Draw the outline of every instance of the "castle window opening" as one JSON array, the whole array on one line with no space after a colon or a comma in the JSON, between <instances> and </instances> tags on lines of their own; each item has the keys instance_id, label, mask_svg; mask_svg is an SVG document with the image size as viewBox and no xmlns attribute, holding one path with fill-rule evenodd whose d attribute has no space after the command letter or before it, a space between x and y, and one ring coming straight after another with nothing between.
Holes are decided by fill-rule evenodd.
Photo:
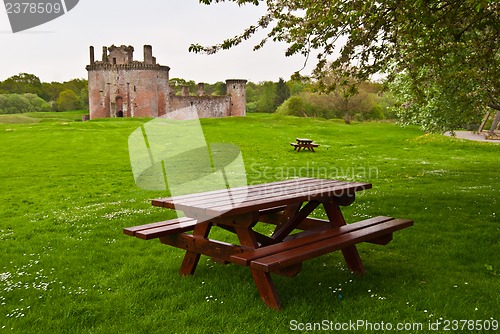
<instances>
[{"instance_id":1,"label":"castle window opening","mask_svg":"<svg viewBox=\"0 0 500 334\"><path fill-rule=\"evenodd\" d=\"M113 58L113 64L116 65L116 58Z\"/></svg>"}]
</instances>

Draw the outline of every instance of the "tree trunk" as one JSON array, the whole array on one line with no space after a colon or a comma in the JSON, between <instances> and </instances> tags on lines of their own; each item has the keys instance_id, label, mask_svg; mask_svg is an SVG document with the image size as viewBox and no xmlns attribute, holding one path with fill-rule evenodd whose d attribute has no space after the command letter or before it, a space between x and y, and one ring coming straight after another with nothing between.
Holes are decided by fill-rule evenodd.
<instances>
[{"instance_id":1,"label":"tree trunk","mask_svg":"<svg viewBox=\"0 0 500 334\"><path fill-rule=\"evenodd\" d=\"M489 132L492 136L493 135L495 130L496 129L498 124L500 120L500 109L496 114L492 124L491 128Z\"/></svg>"},{"instance_id":2,"label":"tree trunk","mask_svg":"<svg viewBox=\"0 0 500 334\"><path fill-rule=\"evenodd\" d=\"M480 126L478 130L478 133L482 132L490 116L490 112L488 111L484 117Z\"/></svg>"},{"instance_id":3,"label":"tree trunk","mask_svg":"<svg viewBox=\"0 0 500 334\"><path fill-rule=\"evenodd\" d=\"M347 97L345 97L344 101L345 105L344 120L344 121L346 124L350 124L351 120L351 117L349 107L349 98Z\"/></svg>"}]
</instances>

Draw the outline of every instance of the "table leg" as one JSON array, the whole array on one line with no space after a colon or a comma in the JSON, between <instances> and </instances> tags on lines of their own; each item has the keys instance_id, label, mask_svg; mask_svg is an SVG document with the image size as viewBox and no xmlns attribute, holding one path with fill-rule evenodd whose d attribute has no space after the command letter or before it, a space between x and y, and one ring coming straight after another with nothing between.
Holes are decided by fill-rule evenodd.
<instances>
[{"instance_id":1,"label":"table leg","mask_svg":"<svg viewBox=\"0 0 500 334\"><path fill-rule=\"evenodd\" d=\"M256 285L260 295L265 304L270 308L278 310L282 308L281 302L277 293L275 285L273 281L270 273L258 270L251 269L252 276Z\"/></svg>"},{"instance_id":2,"label":"table leg","mask_svg":"<svg viewBox=\"0 0 500 334\"><path fill-rule=\"evenodd\" d=\"M280 299L277 292L276 287L273 281L270 273L258 270L250 269L256 286L263 301L269 307L277 310L282 308ZM255 235L252 231L251 228L235 227L235 230L240 242L242 247L248 247L253 249L258 248L258 243Z\"/></svg>"},{"instance_id":3,"label":"table leg","mask_svg":"<svg viewBox=\"0 0 500 334\"><path fill-rule=\"evenodd\" d=\"M347 265L352 272L358 274L363 274L365 271L362 261L356 248L356 246L345 247L341 250ZM324 202L323 205L329 220L335 227L346 225L346 223L339 206L333 202Z\"/></svg>"},{"instance_id":4,"label":"table leg","mask_svg":"<svg viewBox=\"0 0 500 334\"><path fill-rule=\"evenodd\" d=\"M196 252L191 251L187 250L185 255L180 269L180 274L184 276L193 275L199 261L201 254ZM193 232L193 236L203 238L207 238L213 223L208 222L204 222L196 225L196 226Z\"/></svg>"}]
</instances>

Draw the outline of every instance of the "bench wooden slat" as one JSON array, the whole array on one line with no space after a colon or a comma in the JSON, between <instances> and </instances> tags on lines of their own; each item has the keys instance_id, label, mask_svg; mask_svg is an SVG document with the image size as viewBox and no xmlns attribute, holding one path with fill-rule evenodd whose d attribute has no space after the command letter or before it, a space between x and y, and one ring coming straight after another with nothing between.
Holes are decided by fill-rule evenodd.
<instances>
[{"instance_id":1,"label":"bench wooden slat","mask_svg":"<svg viewBox=\"0 0 500 334\"><path fill-rule=\"evenodd\" d=\"M310 243L281 252L275 254L252 260L250 264L251 268L263 271L268 272L281 268L285 268L325 254L351 246L359 243L378 238L382 236L413 225L413 221L404 219L394 219L388 221L339 235L316 242ZM296 239L292 241L299 241L302 239Z\"/></svg>"},{"instance_id":2,"label":"bench wooden slat","mask_svg":"<svg viewBox=\"0 0 500 334\"><path fill-rule=\"evenodd\" d=\"M164 236L172 234L180 233L188 231L193 230L197 222L195 219L185 217L181 217L176 219L165 221L142 225L126 228L125 227L123 231L125 234L147 240Z\"/></svg>"},{"instance_id":3,"label":"bench wooden slat","mask_svg":"<svg viewBox=\"0 0 500 334\"><path fill-rule=\"evenodd\" d=\"M166 226L152 229L144 230L136 232L136 237L141 239L148 240L152 239L185 232L194 230L197 223L196 219L191 221L180 223L173 224Z\"/></svg>"},{"instance_id":4,"label":"bench wooden slat","mask_svg":"<svg viewBox=\"0 0 500 334\"><path fill-rule=\"evenodd\" d=\"M164 221L147 224L135 226L133 227L124 228L123 230L124 234L131 235L129 236L134 236L137 231L145 230L146 229L160 227L169 225L181 222L189 221L193 219L185 217L180 217L180 218Z\"/></svg>"},{"instance_id":5,"label":"bench wooden slat","mask_svg":"<svg viewBox=\"0 0 500 334\"><path fill-rule=\"evenodd\" d=\"M233 262L243 265L248 265L250 261L285 251L308 244L313 243L336 236L354 231L378 224L395 219L393 217L379 216L355 223L349 224L336 228L331 227L327 229L323 228L310 230L292 235L289 240L276 244L267 246L233 255L232 258Z\"/></svg>"}]
</instances>

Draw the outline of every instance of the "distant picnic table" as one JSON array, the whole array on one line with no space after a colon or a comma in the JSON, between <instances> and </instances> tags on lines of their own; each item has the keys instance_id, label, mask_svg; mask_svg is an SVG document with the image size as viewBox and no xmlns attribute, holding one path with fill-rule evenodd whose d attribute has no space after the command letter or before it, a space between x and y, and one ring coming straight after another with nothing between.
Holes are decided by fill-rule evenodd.
<instances>
[{"instance_id":1,"label":"distant picnic table","mask_svg":"<svg viewBox=\"0 0 500 334\"><path fill-rule=\"evenodd\" d=\"M298 151L296 152L300 152L301 149L304 150L306 149L311 151L314 152L314 147L318 147L320 145L315 143L314 144L313 140L305 138L296 138L296 142L295 143L293 142L289 143L295 148L293 149Z\"/></svg>"},{"instance_id":2,"label":"distant picnic table","mask_svg":"<svg viewBox=\"0 0 500 334\"><path fill-rule=\"evenodd\" d=\"M225 264L230 263L248 267L262 299L267 306L274 309L281 309L282 305L272 278L271 274L293 277L302 270L302 262L340 249L350 270L360 274L365 271L355 244L366 242L384 245L391 241L393 232L413 225L411 220L380 216L349 224L344 220L340 207L352 204L355 198L355 193L372 187L370 183L349 182L309 178L291 180L157 199L152 201L152 205L185 212L185 217L127 228L123 233L146 240L159 239L162 243L186 250L180 270L181 275L193 275L201 255L209 256L216 262ZM230 233L236 234L240 244L233 244L208 238L212 227L217 227ZM258 222L275 225L274 233L270 236L255 231L254 227ZM307 217L320 205L324 207L328 220ZM218 277L211 284L230 284ZM291 233L297 229L303 232Z\"/></svg>"}]
</instances>

